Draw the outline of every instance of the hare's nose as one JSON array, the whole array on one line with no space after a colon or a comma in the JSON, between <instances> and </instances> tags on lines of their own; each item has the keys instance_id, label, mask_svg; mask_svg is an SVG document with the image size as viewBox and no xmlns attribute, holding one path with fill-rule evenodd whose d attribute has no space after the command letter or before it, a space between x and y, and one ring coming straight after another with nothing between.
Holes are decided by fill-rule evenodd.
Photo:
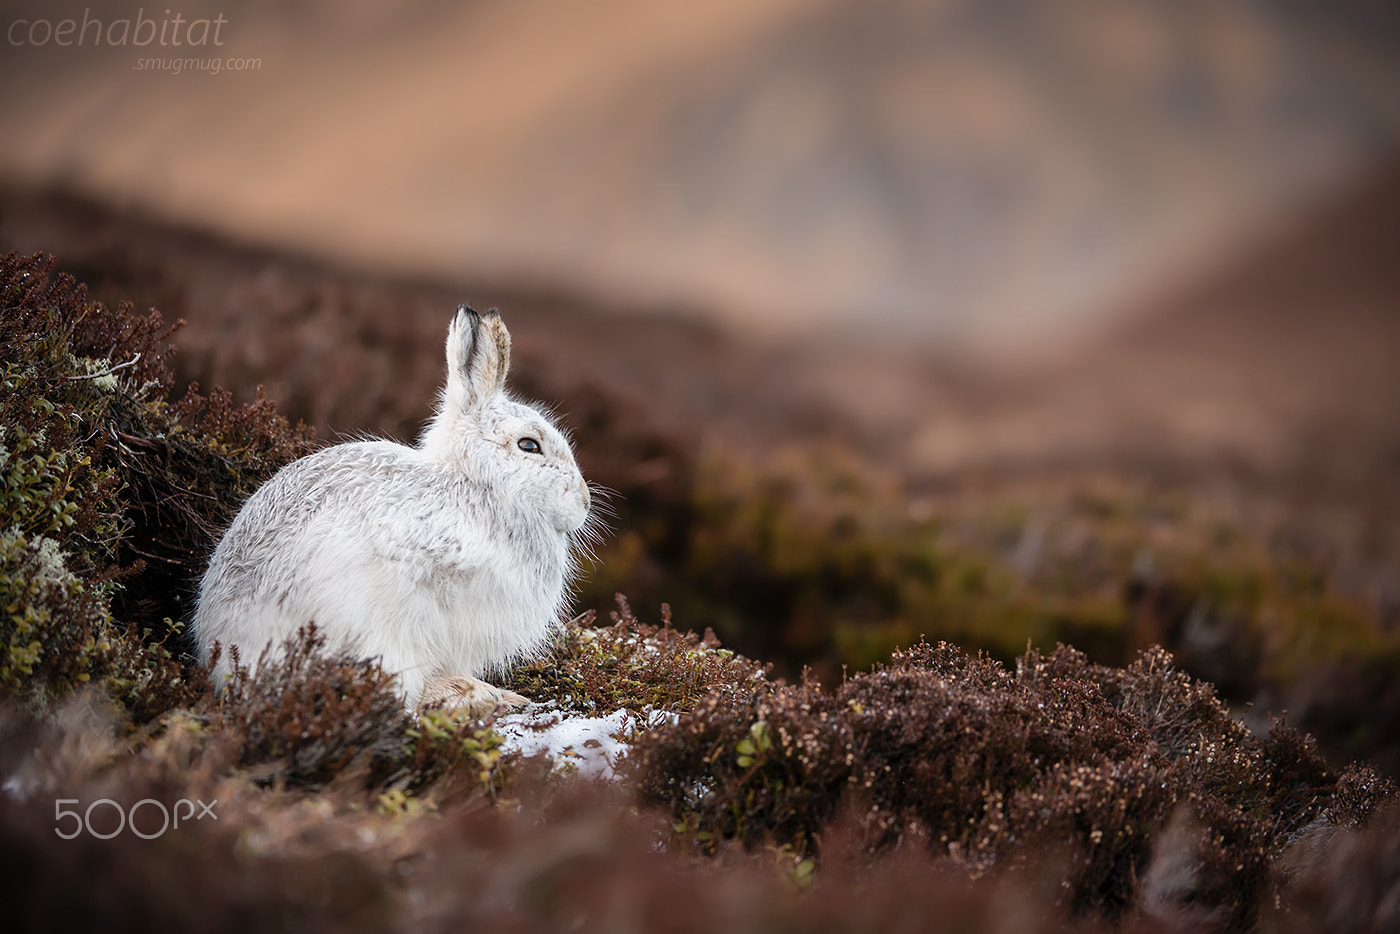
<instances>
[{"instance_id":1,"label":"hare's nose","mask_svg":"<svg viewBox=\"0 0 1400 934\"><path fill-rule=\"evenodd\" d=\"M590 491L586 481L581 481L580 486L581 498L585 513L590 509L591 501Z\"/></svg>"}]
</instances>

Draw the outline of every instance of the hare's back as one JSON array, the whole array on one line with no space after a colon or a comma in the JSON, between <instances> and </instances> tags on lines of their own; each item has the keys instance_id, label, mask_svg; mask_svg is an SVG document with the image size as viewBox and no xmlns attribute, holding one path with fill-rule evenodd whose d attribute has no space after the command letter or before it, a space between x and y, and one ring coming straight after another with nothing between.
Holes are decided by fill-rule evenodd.
<instances>
[{"instance_id":1,"label":"hare's back","mask_svg":"<svg viewBox=\"0 0 1400 934\"><path fill-rule=\"evenodd\" d=\"M388 441L363 441L332 446L288 464L254 493L240 512L229 534L249 534L262 541L274 540L283 529L306 529L340 521L356 526L377 516L397 516L412 504L422 505L447 495L448 480L437 466L425 460L417 450Z\"/></svg>"}]
</instances>

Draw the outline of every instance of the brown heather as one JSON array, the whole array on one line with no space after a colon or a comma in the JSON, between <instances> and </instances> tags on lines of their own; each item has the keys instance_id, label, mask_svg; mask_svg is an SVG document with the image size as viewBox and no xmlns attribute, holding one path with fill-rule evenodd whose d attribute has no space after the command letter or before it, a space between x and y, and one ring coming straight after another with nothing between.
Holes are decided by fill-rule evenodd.
<instances>
[{"instance_id":1,"label":"brown heather","mask_svg":"<svg viewBox=\"0 0 1400 934\"><path fill-rule=\"evenodd\" d=\"M1365 767L1353 766L1340 776L1327 767L1308 738L1279 722L1261 739L1231 717L1210 686L1185 676L1159 648L1150 649L1124 670L1093 664L1072 648L1026 652L1012 672L985 656L969 657L948 644L920 644L829 692L814 684L760 683L738 702L713 696L673 729L642 736L628 764L640 800L675 813L673 840L711 852L729 840L824 858L825 841L842 820L870 858L913 845L976 876L1059 864L1058 904L1072 915L1114 918L1146 909L1173 917L1200 917L1230 930L1249 926L1272 889L1271 864L1306 827L1364 825L1378 801L1394 800L1394 786ZM1337 809L1335 799L1355 795L1357 788L1369 795L1359 807Z\"/></svg>"},{"instance_id":2,"label":"brown heather","mask_svg":"<svg viewBox=\"0 0 1400 934\"><path fill-rule=\"evenodd\" d=\"M773 599L772 625L792 630L793 612L839 643L864 618L867 650L928 619L965 630L976 645L1035 630L1046 613L1124 657L1112 665L1068 647L1023 651L1012 665L938 641L887 654L834 687L772 679L769 668L676 627L663 604L659 626L641 622L622 597L603 628L588 614L562 628L551 653L509 673L509 685L570 714L661 711L637 737L618 784L603 787L503 753L493 725L438 711L409 718L376 662L329 654L312 626L256 670L215 686L188 654L179 624L216 535L255 485L312 444L262 399L239 406L222 390L171 399L169 329L156 314L104 308L43 257L0 258L4 397L0 399L0 854L0 903L15 929L453 931L469 925L509 931L1226 931L1394 930L1400 922L1400 794L1367 765L1329 766L1311 737L1278 721L1262 736L1241 725L1211 687L1158 646L1128 652L1137 635L1167 632L1197 599L1146 578L1123 591L1117 569L1134 546L1127 514L1077 566L1057 553L1054 574L1008 590L997 563L955 541L900 531L839 468L823 469L833 496L759 482L751 502L723 483L690 532L691 585L755 587ZM216 816L154 837L56 837L54 802L216 802ZM1195 587L1216 587L1215 613L1241 622L1239 645L1252 652L1250 605L1269 588L1303 595L1290 633L1348 620L1304 568L1233 584L1197 571ZM1068 568L1079 576L1067 593L1048 580Z\"/></svg>"},{"instance_id":3,"label":"brown heather","mask_svg":"<svg viewBox=\"0 0 1400 934\"><path fill-rule=\"evenodd\" d=\"M0 411L4 451L4 490L0 592L6 612L0 623L5 652L0 657L0 684L40 707L79 684L100 680L138 724L173 706L191 702L203 689L204 679L189 666L176 624L188 609L193 581L218 535L244 497L282 464L311 448L309 431L289 426L266 400L236 407L221 390L202 398L194 387L174 403L166 398L174 383L169 339L180 325L165 327L157 310L137 316L127 304L113 310L86 300L86 290L65 274L53 274L51 258L0 256L0 328L5 396Z\"/></svg>"},{"instance_id":4,"label":"brown heather","mask_svg":"<svg viewBox=\"0 0 1400 934\"><path fill-rule=\"evenodd\" d=\"M508 686L528 697L556 700L563 709L586 715L623 709L678 713L691 710L709 695L721 700L766 677L767 668L723 648L710 629L701 637L672 628L670 606L661 604L661 626L645 625L636 618L626 598L618 593L611 626L594 628L592 610L565 625L555 637L552 651L538 659L519 665L511 673Z\"/></svg>"}]
</instances>

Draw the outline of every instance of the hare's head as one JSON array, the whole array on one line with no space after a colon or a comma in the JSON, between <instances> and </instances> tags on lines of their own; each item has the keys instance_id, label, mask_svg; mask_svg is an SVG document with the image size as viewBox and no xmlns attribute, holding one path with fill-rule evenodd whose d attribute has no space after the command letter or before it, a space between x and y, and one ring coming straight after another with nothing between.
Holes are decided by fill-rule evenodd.
<instances>
[{"instance_id":1,"label":"hare's head","mask_svg":"<svg viewBox=\"0 0 1400 934\"><path fill-rule=\"evenodd\" d=\"M458 310L449 329L446 347L448 375L439 410L422 439L422 452L451 466L493 491L505 504L548 518L559 532L572 534L582 529L587 521L591 494L576 463L569 440L542 411L512 399L504 388L510 355L510 335L496 310L480 314L464 304Z\"/></svg>"}]
</instances>

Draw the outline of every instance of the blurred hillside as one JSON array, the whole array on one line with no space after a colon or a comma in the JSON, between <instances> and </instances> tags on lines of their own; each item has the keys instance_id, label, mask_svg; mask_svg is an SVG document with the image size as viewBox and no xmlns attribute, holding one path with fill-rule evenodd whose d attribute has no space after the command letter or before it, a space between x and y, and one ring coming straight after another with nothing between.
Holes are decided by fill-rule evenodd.
<instances>
[{"instance_id":1,"label":"blurred hillside","mask_svg":"<svg viewBox=\"0 0 1400 934\"><path fill-rule=\"evenodd\" d=\"M59 46L42 27L87 14L46 3L6 3L11 42L0 62L0 176L11 188L66 191L155 216L383 272L552 289L632 309L683 309L784 339L833 328L888 342L906 337L1020 353L1062 343L1152 299L1190 271L1211 267L1338 192L1400 140L1400 14L1380 3L959 2L726 2L678 6L632 0L382 4L248 2L226 13L222 47ZM218 73L170 67L183 54L238 61ZM219 4L192 1L177 10L187 21L221 14ZM136 10L102 7L107 28ZM153 56L165 70L137 66Z\"/></svg>"}]
</instances>

